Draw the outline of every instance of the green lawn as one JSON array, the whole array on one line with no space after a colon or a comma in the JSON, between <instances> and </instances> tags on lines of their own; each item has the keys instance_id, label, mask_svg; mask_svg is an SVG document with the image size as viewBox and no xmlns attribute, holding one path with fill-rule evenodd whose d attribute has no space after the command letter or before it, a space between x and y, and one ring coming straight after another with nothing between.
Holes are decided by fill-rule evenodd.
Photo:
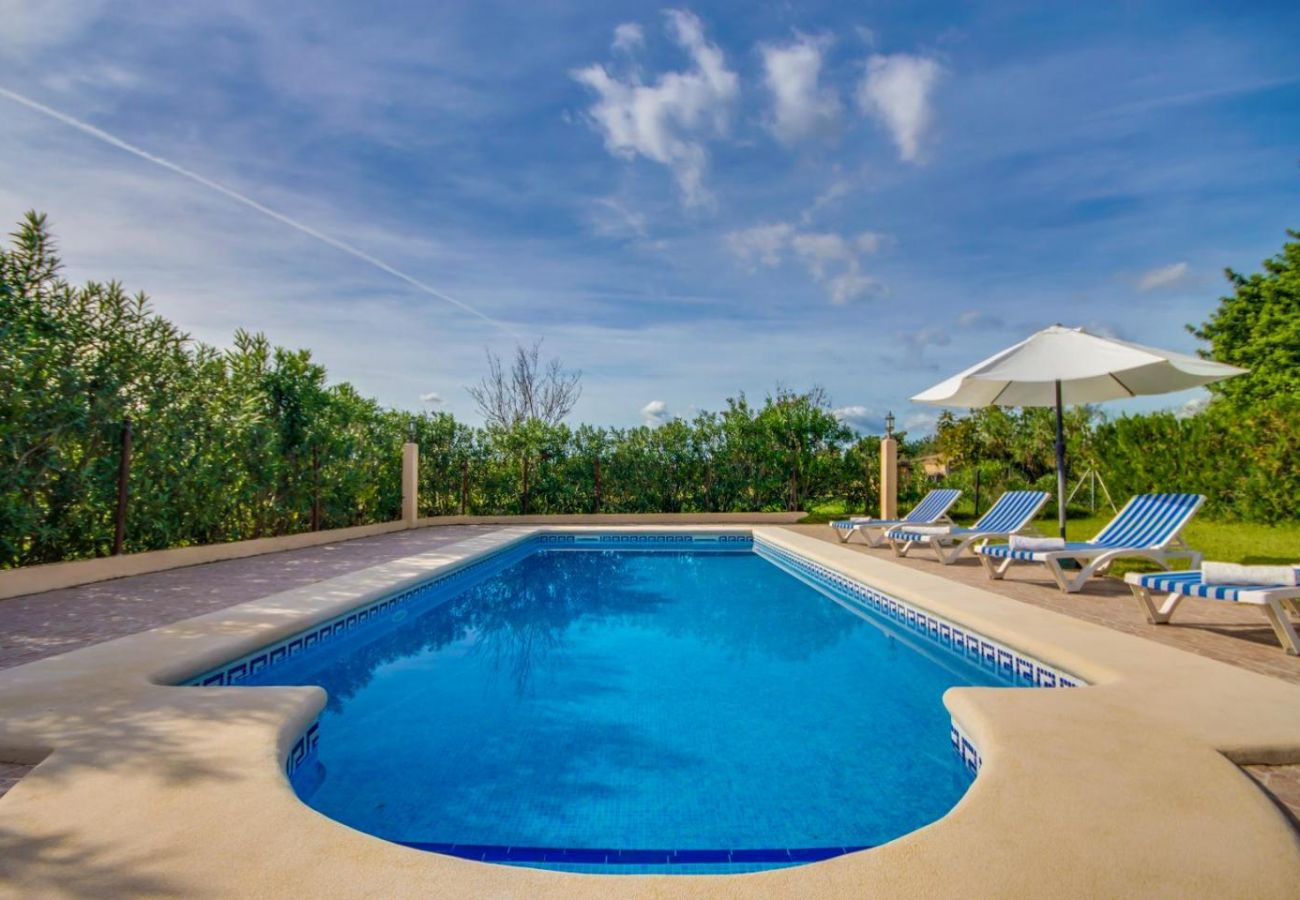
<instances>
[{"instance_id":1,"label":"green lawn","mask_svg":"<svg viewBox=\"0 0 1300 900\"><path fill-rule=\"evenodd\" d=\"M1300 522L1287 522L1276 525L1215 521L1197 517L1193 519L1184 532L1184 537L1192 547L1205 554L1206 559L1253 564L1273 564L1300 563ZM1070 519L1067 523L1067 535L1070 540L1087 540L1096 534L1110 518L1103 516ZM821 523L845 516L845 505L841 500L816 507L800 523ZM1120 562L1111 570L1111 574L1120 575L1127 571L1141 570L1144 566L1141 561L1128 563ZM1038 520L1037 527L1044 534L1053 534L1057 531L1054 516ZM971 524L967 520L959 518L959 524Z\"/></svg>"}]
</instances>

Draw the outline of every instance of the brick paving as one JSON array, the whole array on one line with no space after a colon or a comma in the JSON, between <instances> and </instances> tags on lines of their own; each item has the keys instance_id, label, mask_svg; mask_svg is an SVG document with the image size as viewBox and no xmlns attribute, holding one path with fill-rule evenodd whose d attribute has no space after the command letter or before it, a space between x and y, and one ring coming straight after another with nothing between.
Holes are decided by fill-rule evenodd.
<instances>
[{"instance_id":1,"label":"brick paving","mask_svg":"<svg viewBox=\"0 0 1300 900\"><path fill-rule=\"evenodd\" d=\"M0 796L2 796L33 768L33 766L0 762Z\"/></svg>"},{"instance_id":2,"label":"brick paving","mask_svg":"<svg viewBox=\"0 0 1300 900\"><path fill-rule=\"evenodd\" d=\"M253 600L450 544L493 529L488 526L440 526L405 531L265 555L223 561L0 600L0 670Z\"/></svg>"},{"instance_id":3,"label":"brick paving","mask_svg":"<svg viewBox=\"0 0 1300 900\"><path fill-rule=\"evenodd\" d=\"M1241 767L1287 812L1293 824L1300 830L1300 765L1286 765L1274 766L1253 765Z\"/></svg>"}]
</instances>

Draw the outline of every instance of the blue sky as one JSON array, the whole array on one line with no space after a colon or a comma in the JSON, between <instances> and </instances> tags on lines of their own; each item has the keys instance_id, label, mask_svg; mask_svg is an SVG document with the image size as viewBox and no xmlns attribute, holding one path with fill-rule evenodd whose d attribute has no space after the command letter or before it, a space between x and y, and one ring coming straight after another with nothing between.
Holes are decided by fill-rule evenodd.
<instances>
[{"instance_id":1,"label":"blue sky","mask_svg":"<svg viewBox=\"0 0 1300 900\"><path fill-rule=\"evenodd\" d=\"M12 222L28 207L49 212L74 279L118 277L197 338L226 346L236 326L265 331L278 344L310 347L332 374L391 405L475 417L465 388L482 374L485 347L506 353L522 337L586 373L576 419L623 425L720 407L729 395L822 384L850 423L871 430L890 408L913 430L925 430L935 411L908 405L907 396L1056 320L1182 351L1196 346L1181 326L1204 319L1223 290L1222 267L1252 270L1300 223L1300 8L1292 4L1060 4L702 4L662 9L638 4L190 3L0 0L0 88L99 129L380 261L478 313L474 314L285 223L3 95L0 99L0 212ZM1141 408L1182 405L1191 394L1140 401Z\"/></svg>"}]
</instances>

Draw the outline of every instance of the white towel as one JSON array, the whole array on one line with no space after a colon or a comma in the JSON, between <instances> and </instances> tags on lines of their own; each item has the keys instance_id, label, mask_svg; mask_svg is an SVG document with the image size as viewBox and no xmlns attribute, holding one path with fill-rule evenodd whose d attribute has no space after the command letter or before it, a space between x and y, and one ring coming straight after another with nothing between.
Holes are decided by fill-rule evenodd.
<instances>
[{"instance_id":1,"label":"white towel","mask_svg":"<svg viewBox=\"0 0 1300 900\"><path fill-rule=\"evenodd\" d=\"M1057 537L1035 537L1023 535L1012 535L1008 541L1012 550L1024 550L1038 552L1055 551L1065 549L1065 542L1063 538Z\"/></svg>"},{"instance_id":2,"label":"white towel","mask_svg":"<svg viewBox=\"0 0 1300 900\"><path fill-rule=\"evenodd\" d=\"M1201 568L1203 584L1211 585L1297 586L1297 568L1284 565L1244 565L1227 562L1205 561Z\"/></svg>"},{"instance_id":3,"label":"white towel","mask_svg":"<svg viewBox=\"0 0 1300 900\"><path fill-rule=\"evenodd\" d=\"M900 530L910 533L926 535L947 535L952 533L953 525L921 525L919 526L901 527Z\"/></svg>"}]
</instances>

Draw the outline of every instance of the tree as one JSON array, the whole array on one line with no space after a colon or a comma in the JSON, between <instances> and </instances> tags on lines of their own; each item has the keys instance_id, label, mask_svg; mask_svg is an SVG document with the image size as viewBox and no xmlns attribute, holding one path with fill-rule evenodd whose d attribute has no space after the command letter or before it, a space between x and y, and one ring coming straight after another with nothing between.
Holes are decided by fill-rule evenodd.
<instances>
[{"instance_id":1,"label":"tree","mask_svg":"<svg viewBox=\"0 0 1300 900\"><path fill-rule=\"evenodd\" d=\"M488 427L511 430L531 420L537 420L549 427L557 426L571 411L581 394L581 371L565 371L559 359L551 359L543 369L540 360L541 340L528 347L517 345L513 362L507 372L500 357L488 350L487 355L489 373L478 384L468 389Z\"/></svg>"},{"instance_id":2,"label":"tree","mask_svg":"<svg viewBox=\"0 0 1300 900\"><path fill-rule=\"evenodd\" d=\"M555 430L572 409L581 393L581 371L567 372L558 359L552 359L543 367L540 361L541 340L528 347L517 345L513 362L507 372L500 357L488 350L487 355L489 373L478 384L468 389L489 430L498 433L501 442L518 462L520 469L520 510L524 515L530 512L530 478L532 465Z\"/></svg>"},{"instance_id":3,"label":"tree","mask_svg":"<svg viewBox=\"0 0 1300 900\"><path fill-rule=\"evenodd\" d=\"M1294 240L1285 244L1281 252L1263 263L1264 271L1246 277L1230 269L1224 271L1234 293L1220 298L1219 306L1201 327L1188 326L1189 331L1211 346L1201 354L1218 361L1251 369L1248 374L1210 385L1209 389L1220 398L1242 408L1279 395L1300 395L1300 231L1287 231Z\"/></svg>"},{"instance_id":4,"label":"tree","mask_svg":"<svg viewBox=\"0 0 1300 900\"><path fill-rule=\"evenodd\" d=\"M853 436L851 430L837 420L830 410L830 403L823 389L816 387L804 393L797 393L780 387L774 396L769 396L756 421L763 430L769 443L768 454L775 469L776 477L785 481L785 508L792 511L799 509L802 502L819 494L833 468L830 462L839 463L839 447Z\"/></svg>"}]
</instances>

